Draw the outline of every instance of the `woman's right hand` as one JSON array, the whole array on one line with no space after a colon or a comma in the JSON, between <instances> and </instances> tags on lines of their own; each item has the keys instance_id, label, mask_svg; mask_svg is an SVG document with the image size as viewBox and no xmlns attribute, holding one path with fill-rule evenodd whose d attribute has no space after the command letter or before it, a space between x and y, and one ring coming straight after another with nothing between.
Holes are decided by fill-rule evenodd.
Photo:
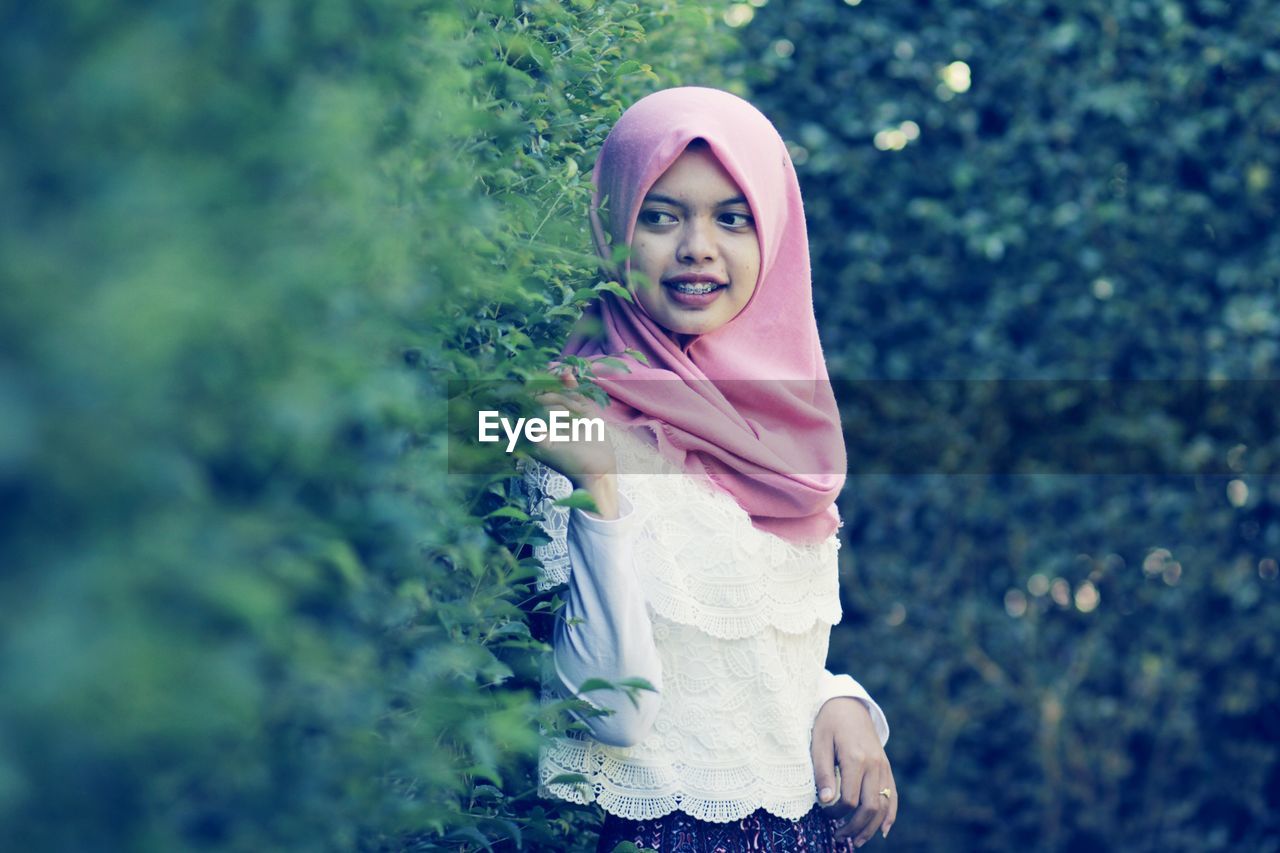
<instances>
[{"instance_id":1,"label":"woman's right hand","mask_svg":"<svg viewBox=\"0 0 1280 853\"><path fill-rule=\"evenodd\" d=\"M576 489L583 489L590 493L595 501L601 517L611 519L618 518L617 475L616 457L608 439L601 441L546 441L529 444L530 454L568 478ZM545 417L555 410L568 411L572 418L600 416L593 401L576 391L579 384L571 369L565 367L559 373L563 390L540 393L534 397L546 410Z\"/></svg>"}]
</instances>

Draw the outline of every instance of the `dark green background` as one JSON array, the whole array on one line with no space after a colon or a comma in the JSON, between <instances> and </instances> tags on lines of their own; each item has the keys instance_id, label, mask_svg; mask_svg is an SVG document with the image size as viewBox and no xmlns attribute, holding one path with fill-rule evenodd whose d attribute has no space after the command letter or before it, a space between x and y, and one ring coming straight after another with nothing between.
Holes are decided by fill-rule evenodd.
<instances>
[{"instance_id":1,"label":"dark green background","mask_svg":"<svg viewBox=\"0 0 1280 853\"><path fill-rule=\"evenodd\" d=\"M766 5L743 32L742 61L733 67L796 148L814 252L815 294L831 372L852 379L1150 380L1275 378L1280 369L1280 243L1274 225L1280 186L1280 43L1275 10L1264 3L846 3L801 1ZM1226 476L1174 476L1160 463L1143 476L909 476L852 478L843 494L846 622L833 636L832 667L856 672L886 709L894 729L888 750L902 789L902 815L891 839L920 850L1275 850L1280 802L1277 641L1280 479L1255 474L1274 470L1278 437L1265 431L1239 451L1208 440L1215 430L1249 427L1250 407L1223 405L1178 418L1153 404L1149 413L1087 407L1088 417L1070 424L1086 444L1112 432L1162 458L1201 461L1183 470L1239 471L1248 496ZM959 450L972 449L922 406L911 439ZM915 121L920 134L899 150L880 150L875 134ZM963 92L939 90L941 69L958 60L969 65L971 86ZM849 434L850 456L877 451L885 436ZM1043 434L1006 435L1014 457ZM979 423L984 404L977 394L968 423Z\"/></svg>"}]
</instances>

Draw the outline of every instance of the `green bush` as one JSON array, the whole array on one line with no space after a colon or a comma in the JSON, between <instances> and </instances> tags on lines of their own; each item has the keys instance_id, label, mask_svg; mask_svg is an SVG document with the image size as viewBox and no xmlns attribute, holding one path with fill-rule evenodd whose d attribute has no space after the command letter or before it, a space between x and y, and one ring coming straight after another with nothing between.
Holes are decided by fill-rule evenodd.
<instances>
[{"instance_id":1,"label":"green bush","mask_svg":"<svg viewBox=\"0 0 1280 853\"><path fill-rule=\"evenodd\" d=\"M6 293L0 305L0 598L5 604L0 651L0 846L5 849L224 850L479 849L496 845L585 850L594 814L537 802L531 769L540 715L532 679L546 646L529 635L526 613L535 566L510 547L533 533L509 511L505 476L480 481L446 475L445 379L531 375L543 364L597 284L584 218L593 151L624 105L654 88L680 81L718 82L700 70L721 39L718 20L700 4L675 8L650 0L615 4L352 1L22 5L6 11L0 81L7 98L0 147L0 254Z\"/></svg>"}]
</instances>

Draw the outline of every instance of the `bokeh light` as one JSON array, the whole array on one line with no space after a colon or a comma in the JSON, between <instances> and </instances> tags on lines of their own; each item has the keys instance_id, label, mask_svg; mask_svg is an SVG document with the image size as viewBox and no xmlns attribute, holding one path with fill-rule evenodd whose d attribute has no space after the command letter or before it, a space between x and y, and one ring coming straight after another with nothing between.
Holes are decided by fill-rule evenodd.
<instances>
[{"instance_id":1,"label":"bokeh light","mask_svg":"<svg viewBox=\"0 0 1280 853\"><path fill-rule=\"evenodd\" d=\"M1163 573L1165 565L1172 560L1172 554L1168 549L1162 548L1155 548L1148 554L1143 563L1143 572L1148 576L1155 576Z\"/></svg>"},{"instance_id":2,"label":"bokeh light","mask_svg":"<svg viewBox=\"0 0 1280 853\"><path fill-rule=\"evenodd\" d=\"M962 93L968 91L971 86L971 73L969 65L962 61L957 60L944 67L939 74L944 85L951 91L955 93Z\"/></svg>"},{"instance_id":3,"label":"bokeh light","mask_svg":"<svg viewBox=\"0 0 1280 853\"><path fill-rule=\"evenodd\" d=\"M733 28L739 28L744 26L752 21L755 14L755 7L749 3L739 3L731 6L724 12L723 17L724 22L729 26Z\"/></svg>"},{"instance_id":4,"label":"bokeh light","mask_svg":"<svg viewBox=\"0 0 1280 853\"><path fill-rule=\"evenodd\" d=\"M1069 582L1065 579L1061 577L1057 577L1050 583L1050 596L1053 601L1060 606L1065 607L1069 606L1071 602L1071 590Z\"/></svg>"},{"instance_id":5,"label":"bokeh light","mask_svg":"<svg viewBox=\"0 0 1280 853\"><path fill-rule=\"evenodd\" d=\"M1075 596L1075 605L1078 610L1086 613L1091 612L1097 608L1100 602L1100 594L1096 586L1091 581L1085 581L1076 589Z\"/></svg>"},{"instance_id":6,"label":"bokeh light","mask_svg":"<svg viewBox=\"0 0 1280 853\"><path fill-rule=\"evenodd\" d=\"M894 602L891 606L888 613L885 618L886 623L891 626L900 626L905 621L906 615L906 607L900 602Z\"/></svg>"},{"instance_id":7,"label":"bokeh light","mask_svg":"<svg viewBox=\"0 0 1280 853\"><path fill-rule=\"evenodd\" d=\"M919 138L920 128L916 122L908 120L900 123L897 127L884 129L876 133L873 139L873 143L877 149L884 151L893 151L902 150L910 142Z\"/></svg>"},{"instance_id":8,"label":"bokeh light","mask_svg":"<svg viewBox=\"0 0 1280 853\"><path fill-rule=\"evenodd\" d=\"M1025 594L1021 590L1011 589L1006 592L1004 599L1004 604L1006 611L1011 617L1018 618L1022 616L1026 613L1028 605L1028 601Z\"/></svg>"}]
</instances>

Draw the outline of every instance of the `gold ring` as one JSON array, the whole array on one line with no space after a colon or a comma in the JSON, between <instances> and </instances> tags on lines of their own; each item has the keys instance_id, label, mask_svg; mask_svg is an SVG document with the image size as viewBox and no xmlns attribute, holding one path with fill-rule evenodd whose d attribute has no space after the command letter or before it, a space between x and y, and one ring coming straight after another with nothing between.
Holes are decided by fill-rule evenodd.
<instances>
[{"instance_id":1,"label":"gold ring","mask_svg":"<svg viewBox=\"0 0 1280 853\"><path fill-rule=\"evenodd\" d=\"M892 795L890 789L884 788L878 793L887 799L891 799Z\"/></svg>"}]
</instances>

